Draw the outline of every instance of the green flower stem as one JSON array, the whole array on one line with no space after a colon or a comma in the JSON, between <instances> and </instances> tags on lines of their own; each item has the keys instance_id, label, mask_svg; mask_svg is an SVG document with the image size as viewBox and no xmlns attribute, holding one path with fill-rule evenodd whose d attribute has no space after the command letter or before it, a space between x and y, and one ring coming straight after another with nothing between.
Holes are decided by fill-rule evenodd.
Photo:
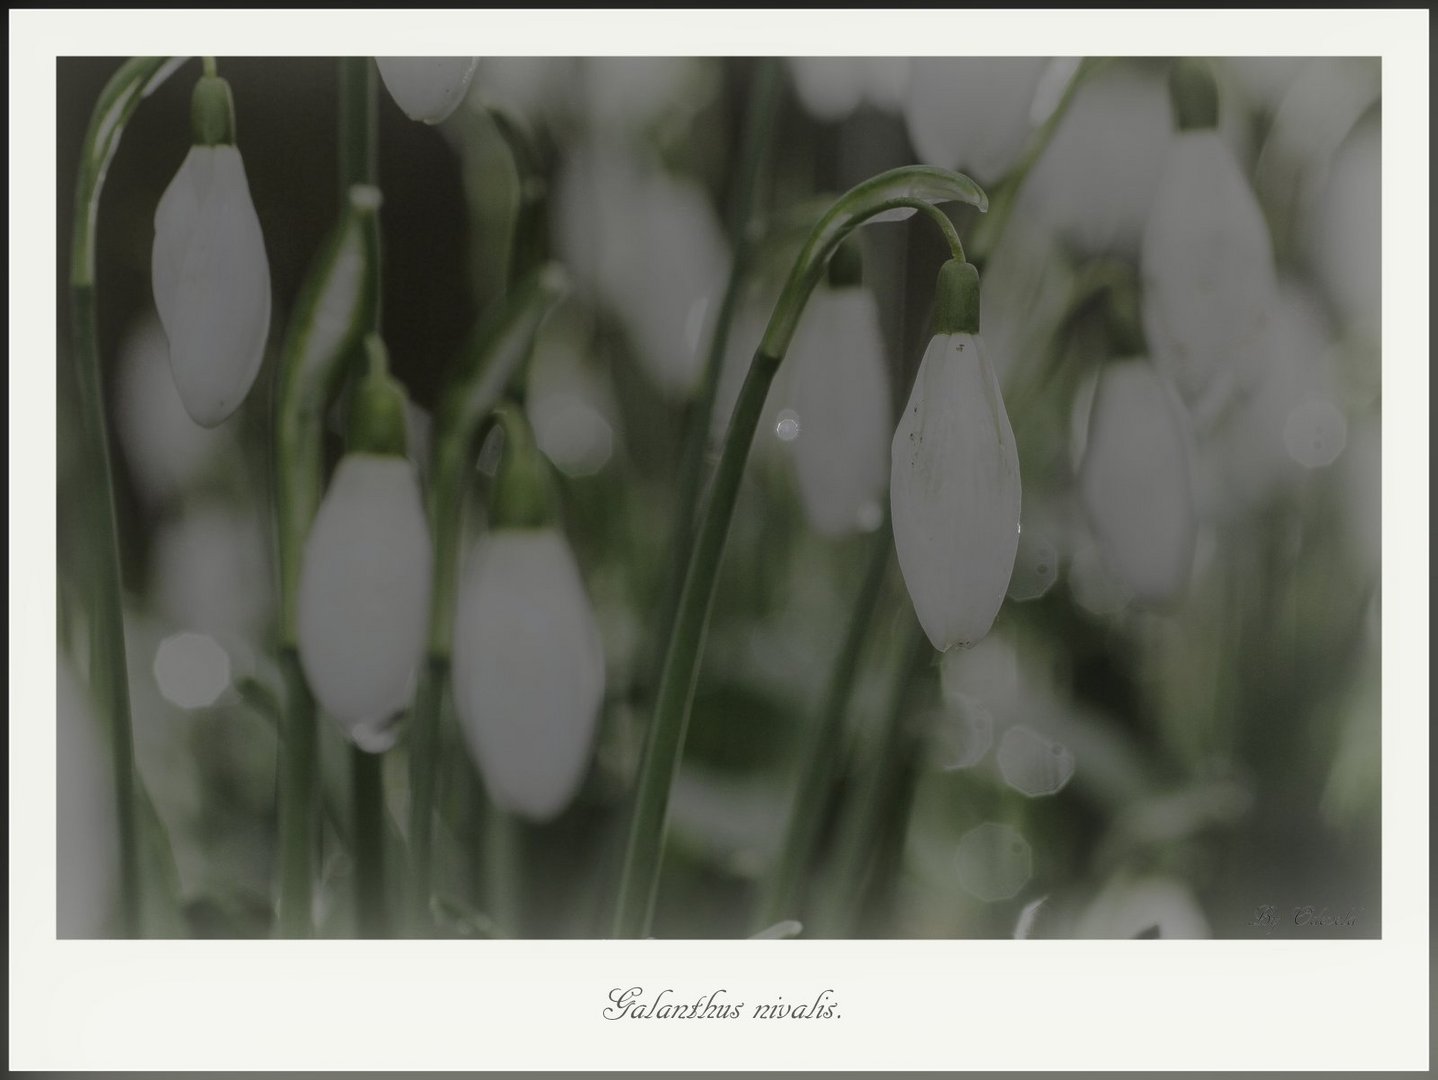
<instances>
[{"instance_id":1,"label":"green flower stem","mask_svg":"<svg viewBox=\"0 0 1438 1080\"><path fill-rule=\"evenodd\" d=\"M285 686L279 782L279 855L280 893L278 903L278 930L283 937L309 937L312 924L312 860L316 837L316 811L321 796L318 780L318 734L315 723L315 704L304 676L295 646L282 644L278 658Z\"/></svg>"},{"instance_id":2,"label":"green flower stem","mask_svg":"<svg viewBox=\"0 0 1438 1080\"><path fill-rule=\"evenodd\" d=\"M434 574L426 662L421 672L410 724L411 805L410 814L410 910L416 933L432 927L431 903L433 824L440 708L450 663L450 646L459 563L460 530L464 497L481 434L530 351L541 322L568 289L560 269L548 265L531 274L497 303L483 320L461 354L455 374L442 396L436 419L429 505Z\"/></svg>"},{"instance_id":3,"label":"green flower stem","mask_svg":"<svg viewBox=\"0 0 1438 1080\"><path fill-rule=\"evenodd\" d=\"M95 285L95 235L105 175L119 145L126 124L144 99L183 63L184 58L143 57L126 61L104 87L93 109L82 148L76 182L69 281L71 333L85 456L89 462L91 521L94 605L89 622L90 677L92 694L110 729L119 851L120 931L126 937L139 936L143 929L142 899L132 724L123 618L122 582L113 477L98 344Z\"/></svg>"},{"instance_id":4,"label":"green flower stem","mask_svg":"<svg viewBox=\"0 0 1438 1080\"><path fill-rule=\"evenodd\" d=\"M868 638L890 559L892 543L887 512L881 525L871 537L868 566L850 614L849 624L831 672L823 706L803 741L799 754L800 770L787 829L776 866L762 896L755 925L763 928L796 916L802 902L802 880L813 864L825 810L841 772L844 746L843 724L864 644Z\"/></svg>"},{"instance_id":5,"label":"green flower stem","mask_svg":"<svg viewBox=\"0 0 1438 1080\"><path fill-rule=\"evenodd\" d=\"M739 162L730 223L732 258L730 271L710 342L698 392L685 423L685 441L681 453L669 561L660 596L652 656L651 687L659 681L665 645L671 635L697 521L697 511L703 486L705 454L731 329L754 255L755 243L753 221L759 178L773 127L780 86L780 62L770 57L757 60L755 81L746 116L744 141Z\"/></svg>"},{"instance_id":6,"label":"green flower stem","mask_svg":"<svg viewBox=\"0 0 1438 1080\"><path fill-rule=\"evenodd\" d=\"M1082 86L1112 62L1109 58L1084 58L1069 81L1059 102L1032 138L1022 156L994 191L992 212L976 226L971 241L974 262L981 270L994 253L1012 215L1018 196L1030 172L1043 155Z\"/></svg>"},{"instance_id":7,"label":"green flower stem","mask_svg":"<svg viewBox=\"0 0 1438 1080\"><path fill-rule=\"evenodd\" d=\"M355 900L360 936L383 937L389 933L384 876L384 804L381 756L352 745L350 750L355 843ZM378 87L376 66L370 57L344 57L339 59L339 194L342 207L355 185L378 188ZM379 329L382 309L378 257L371 271L376 279L374 302L369 306L366 332L373 343L369 360L371 367L384 365L383 347L374 336ZM374 252L379 252L378 216L373 214L365 223ZM398 414L402 439L403 406Z\"/></svg>"},{"instance_id":8,"label":"green flower stem","mask_svg":"<svg viewBox=\"0 0 1438 1080\"><path fill-rule=\"evenodd\" d=\"M928 167L908 167L881 174L853 188L818 222L792 269L739 394L693 548L660 682L653 721L648 728L619 890L614 926L615 937L643 937L649 933L656 894L669 794L682 754L690 707L721 558L747 458L770 385L792 339L805 303L823 276L828 259L844 238L865 220L894 208L911 207L943 219L955 257L963 258L951 223L930 202L961 201L987 209L987 196L967 177Z\"/></svg>"},{"instance_id":9,"label":"green flower stem","mask_svg":"<svg viewBox=\"0 0 1438 1080\"><path fill-rule=\"evenodd\" d=\"M912 612L905 611L898 663L888 708L875 746L858 748L859 773L853 795L846 803L839 825L830 887L816 923L817 936L837 938L850 936L866 892L867 873L873 866L888 807L904 797L900 787L908 765L913 734L908 709L915 675L934 653Z\"/></svg>"},{"instance_id":10,"label":"green flower stem","mask_svg":"<svg viewBox=\"0 0 1438 1080\"><path fill-rule=\"evenodd\" d=\"M381 938L389 935L385 893L383 759L381 755L364 752L357 747L351 747L351 779L354 813L354 830L356 861L355 893L358 934L365 938Z\"/></svg>"}]
</instances>

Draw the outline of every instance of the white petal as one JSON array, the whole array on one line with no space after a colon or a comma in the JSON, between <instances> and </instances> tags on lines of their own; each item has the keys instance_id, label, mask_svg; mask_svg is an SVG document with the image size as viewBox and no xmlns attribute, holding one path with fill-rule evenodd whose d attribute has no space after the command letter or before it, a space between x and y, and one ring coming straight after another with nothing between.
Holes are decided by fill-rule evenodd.
<instances>
[{"instance_id":1,"label":"white petal","mask_svg":"<svg viewBox=\"0 0 1438 1080\"><path fill-rule=\"evenodd\" d=\"M1127 879L1113 880L1092 903L1080 919L1073 936L1080 939L1129 939L1156 931L1161 939L1204 939L1213 936L1208 922L1190 890L1180 881L1164 878Z\"/></svg>"},{"instance_id":2,"label":"white petal","mask_svg":"<svg viewBox=\"0 0 1438 1080\"><path fill-rule=\"evenodd\" d=\"M253 206L241 157L233 146L193 147L159 203L155 218L155 238L152 253L152 277L156 307L169 342L171 365L182 403L197 423L210 428L225 420L245 398L262 363L269 327L271 297L269 269L261 229Z\"/></svg>"},{"instance_id":3,"label":"white petal","mask_svg":"<svg viewBox=\"0 0 1438 1080\"><path fill-rule=\"evenodd\" d=\"M891 501L896 549L903 576L920 621L936 650L972 645L987 634L1007 591L1017 550L1021 493L1017 450L995 376L979 337L961 334L935 337L923 357L913 390L894 437L892 447Z\"/></svg>"},{"instance_id":4,"label":"white petal","mask_svg":"<svg viewBox=\"0 0 1438 1080\"><path fill-rule=\"evenodd\" d=\"M375 728L408 705L423 652L431 586L432 552L417 479L411 464L398 457L351 454L341 460L305 544L298 599L299 649L305 675L319 702L351 735Z\"/></svg>"},{"instance_id":5,"label":"white petal","mask_svg":"<svg viewBox=\"0 0 1438 1080\"><path fill-rule=\"evenodd\" d=\"M476 57L376 57L376 62L386 89L405 114L414 120L432 124L442 122L456 109L465 96L476 67Z\"/></svg>"},{"instance_id":6,"label":"white petal","mask_svg":"<svg viewBox=\"0 0 1438 1080\"><path fill-rule=\"evenodd\" d=\"M794 368L793 405L798 436L793 440L801 498L810 521L818 532L834 536L857 530L883 498L887 474L886 450L891 422L891 402L878 309L871 293L862 287L819 291L810 301L791 350Z\"/></svg>"},{"instance_id":7,"label":"white petal","mask_svg":"<svg viewBox=\"0 0 1438 1080\"><path fill-rule=\"evenodd\" d=\"M460 587L453 637L453 680L456 710L468 746L497 805L539 822L553 818L573 800L590 761L604 686L604 661L597 626L578 568L563 536L553 529L501 529L482 536L468 560Z\"/></svg>"},{"instance_id":8,"label":"white petal","mask_svg":"<svg viewBox=\"0 0 1438 1080\"><path fill-rule=\"evenodd\" d=\"M1042 58L968 57L964 58L934 57L915 59L905 114L911 139L921 163L971 173L980 183L991 183L1005 176L1023 149L1030 132L1029 113L1034 94L1048 63Z\"/></svg>"},{"instance_id":9,"label":"white petal","mask_svg":"<svg viewBox=\"0 0 1438 1080\"><path fill-rule=\"evenodd\" d=\"M1221 378L1231 384L1247 380L1241 360L1261 329L1264 317L1275 298L1276 280L1267 225L1254 194L1220 136L1214 131L1181 132L1172 143L1144 236L1142 254L1143 318L1155 362L1165 369L1187 400L1201 400Z\"/></svg>"},{"instance_id":10,"label":"white petal","mask_svg":"<svg viewBox=\"0 0 1438 1080\"><path fill-rule=\"evenodd\" d=\"M789 58L789 64L796 92L804 108L813 116L822 121L831 122L842 119L854 111L864 99L869 79L863 58L830 56L802 56Z\"/></svg>"},{"instance_id":11,"label":"white petal","mask_svg":"<svg viewBox=\"0 0 1438 1080\"><path fill-rule=\"evenodd\" d=\"M1149 363L1137 359L1104 367L1095 392L1080 482L1085 509L1106 564L1137 599L1161 603L1178 595L1187 584L1192 567L1196 528L1190 470L1191 450L1182 408Z\"/></svg>"}]
</instances>

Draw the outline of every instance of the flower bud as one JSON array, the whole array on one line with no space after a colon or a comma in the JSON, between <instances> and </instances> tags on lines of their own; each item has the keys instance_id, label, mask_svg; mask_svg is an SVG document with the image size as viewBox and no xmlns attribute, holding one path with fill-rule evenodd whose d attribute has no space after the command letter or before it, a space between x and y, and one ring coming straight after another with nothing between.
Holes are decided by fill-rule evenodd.
<instances>
[{"instance_id":1,"label":"flower bud","mask_svg":"<svg viewBox=\"0 0 1438 1080\"><path fill-rule=\"evenodd\" d=\"M152 281L157 311L169 342L172 371L182 402L194 421L206 427L215 427L235 411L247 395L262 362L269 328L271 302L269 266L259 222L251 199L243 163L235 145L194 145L159 202L154 221L155 233L152 255Z\"/></svg>"},{"instance_id":2,"label":"flower bud","mask_svg":"<svg viewBox=\"0 0 1438 1080\"><path fill-rule=\"evenodd\" d=\"M460 585L453 635L453 685L456 710L467 746L497 806L535 821L551 820L572 801L583 779L592 751L604 688L604 659L596 622L576 562L562 534L555 527L523 528L503 527L483 535L470 556Z\"/></svg>"},{"instance_id":3,"label":"flower bud","mask_svg":"<svg viewBox=\"0 0 1438 1080\"><path fill-rule=\"evenodd\" d=\"M376 63L385 86L396 103L410 119L430 124L440 123L453 113L465 96L475 71L477 57L376 57Z\"/></svg>"},{"instance_id":4,"label":"flower bud","mask_svg":"<svg viewBox=\"0 0 1438 1080\"><path fill-rule=\"evenodd\" d=\"M936 650L973 645L987 634L1007 591L1017 551L1021 495L1017 450L996 377L978 334L978 278L971 265L950 261L941 272L936 314L936 333L922 359L915 384L893 440L890 493L894 536L899 565L921 624Z\"/></svg>"},{"instance_id":5,"label":"flower bud","mask_svg":"<svg viewBox=\"0 0 1438 1080\"><path fill-rule=\"evenodd\" d=\"M1160 377L1146 361L1134 360L1109 365L1102 370L1095 390L1080 476L1080 491L1085 510L1106 565L1137 600L1160 604L1177 596L1188 583L1197 531L1189 463L1192 456L1183 408Z\"/></svg>"},{"instance_id":6,"label":"flower bud","mask_svg":"<svg viewBox=\"0 0 1438 1080\"><path fill-rule=\"evenodd\" d=\"M1190 129L1174 136L1144 235L1141 256L1144 328L1155 360L1189 402L1220 402L1246 375L1241 361L1257 336L1276 293L1274 261L1267 225L1253 192L1219 134L1212 129Z\"/></svg>"},{"instance_id":7,"label":"flower bud","mask_svg":"<svg viewBox=\"0 0 1438 1080\"><path fill-rule=\"evenodd\" d=\"M410 462L392 454L349 453L340 461L305 544L298 596L298 646L304 673L317 699L355 741L368 748L393 718L409 702L423 652L431 586L432 552L417 476Z\"/></svg>"},{"instance_id":8,"label":"flower bud","mask_svg":"<svg viewBox=\"0 0 1438 1080\"><path fill-rule=\"evenodd\" d=\"M792 417L779 421L778 438L793 442L801 499L812 526L823 535L839 535L880 522L886 475L885 451L891 419L891 401L878 308L871 293L860 286L818 290L811 299L793 346Z\"/></svg>"}]
</instances>

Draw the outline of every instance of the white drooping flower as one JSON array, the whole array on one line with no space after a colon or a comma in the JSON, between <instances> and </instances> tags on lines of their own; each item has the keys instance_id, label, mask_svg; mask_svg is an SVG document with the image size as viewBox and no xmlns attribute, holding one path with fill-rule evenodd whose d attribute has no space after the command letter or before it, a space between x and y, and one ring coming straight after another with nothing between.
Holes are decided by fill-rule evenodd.
<instances>
[{"instance_id":1,"label":"white drooping flower","mask_svg":"<svg viewBox=\"0 0 1438 1080\"><path fill-rule=\"evenodd\" d=\"M820 121L835 122L843 119L865 104L887 111L897 110L904 100L909 76L910 60L900 57L799 56L789 58L788 62L797 95L805 110Z\"/></svg>"},{"instance_id":2,"label":"white drooping flower","mask_svg":"<svg viewBox=\"0 0 1438 1080\"><path fill-rule=\"evenodd\" d=\"M1003 600L1011 577L1019 536L1021 492L1017 449L995 374L977 333L940 333L933 338L921 362L915 385L892 442L891 504L895 544L900 568L920 621L934 647L941 651L975 644L987 634Z\"/></svg>"},{"instance_id":3,"label":"white drooping flower","mask_svg":"<svg viewBox=\"0 0 1438 1080\"><path fill-rule=\"evenodd\" d=\"M1186 400L1205 411L1227 399L1248 377L1242 366L1276 297L1276 279L1271 242L1261 207L1227 145L1213 128L1179 131L1170 147L1144 235L1141 255L1143 323L1154 361L1168 374Z\"/></svg>"},{"instance_id":4,"label":"white drooping flower","mask_svg":"<svg viewBox=\"0 0 1438 1080\"><path fill-rule=\"evenodd\" d=\"M1031 130L1030 113L1036 89L1050 61L1039 57L928 57L913 60L905 116L910 137L921 163L968 173L984 184L997 181L1007 173L1022 152Z\"/></svg>"},{"instance_id":5,"label":"white drooping flower","mask_svg":"<svg viewBox=\"0 0 1438 1080\"><path fill-rule=\"evenodd\" d=\"M305 676L318 701L363 749L381 750L392 719L409 703L424 648L432 578L432 551L418 480L411 462L390 454L349 453L340 461L305 544L298 595L299 653Z\"/></svg>"},{"instance_id":6,"label":"white drooping flower","mask_svg":"<svg viewBox=\"0 0 1438 1080\"><path fill-rule=\"evenodd\" d=\"M885 451L891 419L891 398L877 305L871 292L859 285L818 290L810 301L791 348L794 379L790 388L791 411L782 414L775 428L780 439L793 445L801 499L812 526L823 535L838 535L879 524L886 480Z\"/></svg>"},{"instance_id":7,"label":"white drooping flower","mask_svg":"<svg viewBox=\"0 0 1438 1080\"><path fill-rule=\"evenodd\" d=\"M1130 360L1108 365L1102 370L1094 394L1080 475L1080 491L1085 510L1105 564L1136 599L1152 603L1163 603L1181 594L1190 576L1197 533L1191 470L1192 454L1185 413L1171 390L1146 360Z\"/></svg>"},{"instance_id":8,"label":"white drooping flower","mask_svg":"<svg viewBox=\"0 0 1438 1080\"><path fill-rule=\"evenodd\" d=\"M152 276L155 304L169 343L171 366L182 402L194 421L206 427L215 427L235 411L247 395L261 365L269 329L271 302L269 267L263 239L240 154L234 145L193 146L161 199L155 213Z\"/></svg>"},{"instance_id":9,"label":"white drooping flower","mask_svg":"<svg viewBox=\"0 0 1438 1080\"><path fill-rule=\"evenodd\" d=\"M395 102L410 119L430 124L440 123L453 113L465 96L475 72L477 61L476 57L375 57L376 63L385 86Z\"/></svg>"},{"instance_id":10,"label":"white drooping flower","mask_svg":"<svg viewBox=\"0 0 1438 1080\"><path fill-rule=\"evenodd\" d=\"M468 558L458 594L453 636L453 684L456 709L466 743L497 806L535 821L551 820L568 806L579 789L591 757L605 682L604 659L597 625L579 570L567 542L555 527L533 528L498 527L481 538Z\"/></svg>"}]
</instances>

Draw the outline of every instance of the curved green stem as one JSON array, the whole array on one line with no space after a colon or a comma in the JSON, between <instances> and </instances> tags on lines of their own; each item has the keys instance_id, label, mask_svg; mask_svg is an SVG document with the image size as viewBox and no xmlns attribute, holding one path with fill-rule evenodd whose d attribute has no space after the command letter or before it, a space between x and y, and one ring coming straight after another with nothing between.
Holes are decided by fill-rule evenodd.
<instances>
[{"instance_id":1,"label":"curved green stem","mask_svg":"<svg viewBox=\"0 0 1438 1080\"><path fill-rule=\"evenodd\" d=\"M82 147L76 182L69 281L71 334L85 452L90 461L92 524L94 608L90 622L90 676L92 692L110 730L119 852L120 930L125 937L139 936L143 929L134 754L123 614L122 585L113 477L98 344L95 286L96 228L105 175L119 145L125 126L139 104L183 62L184 58L145 57L127 60L105 86L93 109Z\"/></svg>"},{"instance_id":2,"label":"curved green stem","mask_svg":"<svg viewBox=\"0 0 1438 1080\"><path fill-rule=\"evenodd\" d=\"M833 667L823 705L804 740L799 754L800 770L787 830L776 865L761 899L756 924L761 927L777 924L782 919L796 917L801 903L802 876L811 868L823 821L823 813L840 773L843 756L843 724L864 644L871 632L874 614L890 560L892 543L887 512L881 525L870 538L869 562L851 613L848 628Z\"/></svg>"},{"instance_id":3,"label":"curved green stem","mask_svg":"<svg viewBox=\"0 0 1438 1080\"><path fill-rule=\"evenodd\" d=\"M886 810L903 795L901 788L914 736L907 709L912 691L914 674L933 653L928 641L912 614L906 611L895 679L876 746L862 748L857 757L861 764L855 793L847 802L840 822L830 887L816 923L817 936L833 938L849 936L865 896L868 874L878 850L877 842L886 820Z\"/></svg>"},{"instance_id":4,"label":"curved green stem","mask_svg":"<svg viewBox=\"0 0 1438 1080\"><path fill-rule=\"evenodd\" d=\"M485 427L530 351L540 324L568 287L558 267L550 266L537 270L504 297L484 319L462 353L436 419L429 503L434 577L428 635L427 660L420 676L409 731L411 779L410 850L411 915L418 930L432 925L430 894L432 874L433 819L440 708L449 667L450 645L459 562L461 514L467 479Z\"/></svg>"},{"instance_id":5,"label":"curved green stem","mask_svg":"<svg viewBox=\"0 0 1438 1080\"><path fill-rule=\"evenodd\" d=\"M730 272L712 334L698 392L685 423L685 440L681 454L668 569L661 589L653 651L652 683L657 683L664 654L663 646L671 636L689 553L697 523L697 510L703 486L705 454L730 333L753 258L755 246L753 220L758 182L773 123L781 82L779 60L761 58L747 114L744 142L739 163L730 226L732 257Z\"/></svg>"},{"instance_id":6,"label":"curved green stem","mask_svg":"<svg viewBox=\"0 0 1438 1080\"><path fill-rule=\"evenodd\" d=\"M988 199L973 181L962 175L925 167L895 169L860 184L840 199L816 226L793 267L737 399L703 517L697 533L661 677L654 718L648 730L621 879L614 928L616 937L642 937L648 933L653 913L669 794L682 752L690 707L721 558L746 461L772 379L790 344L805 303L824 274L828 258L852 230L879 213L916 202L961 201L986 209Z\"/></svg>"}]
</instances>

